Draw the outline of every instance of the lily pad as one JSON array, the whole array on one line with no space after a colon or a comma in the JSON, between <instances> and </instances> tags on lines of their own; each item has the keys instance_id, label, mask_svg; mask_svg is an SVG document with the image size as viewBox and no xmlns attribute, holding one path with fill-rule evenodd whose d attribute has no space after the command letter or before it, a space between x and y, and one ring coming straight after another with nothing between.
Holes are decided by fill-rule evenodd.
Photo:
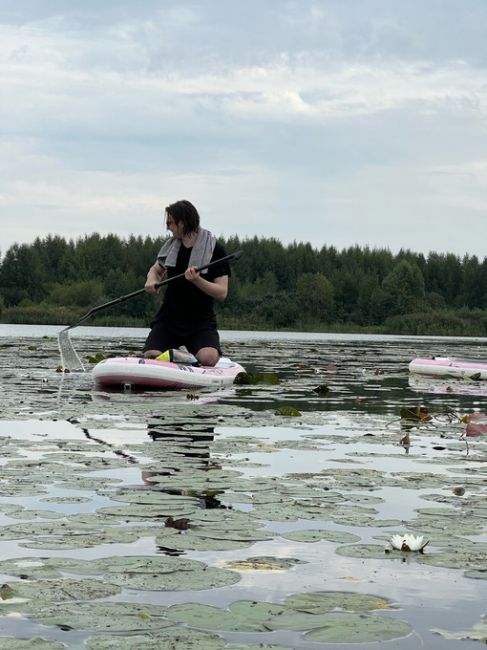
<instances>
[{"instance_id":1,"label":"lily pad","mask_svg":"<svg viewBox=\"0 0 487 650\"><path fill-rule=\"evenodd\" d=\"M454 632L433 627L431 631L442 636L446 639L451 640L470 640L479 641L484 644L487 643L487 617L484 617L482 622L475 624L468 630L458 632Z\"/></svg>"},{"instance_id":2,"label":"lily pad","mask_svg":"<svg viewBox=\"0 0 487 650\"><path fill-rule=\"evenodd\" d=\"M87 503L92 501L93 499L87 497L75 496L70 497L64 496L58 496L56 497L45 497L39 500L41 501L59 504L70 504Z\"/></svg>"},{"instance_id":3,"label":"lily pad","mask_svg":"<svg viewBox=\"0 0 487 650\"><path fill-rule=\"evenodd\" d=\"M174 536L169 538L158 536L156 538L156 544L160 547L183 551L225 551L236 550L246 548L255 542L251 539L242 540L228 539L223 538L219 539L195 535L190 532L186 534Z\"/></svg>"},{"instance_id":4,"label":"lily pad","mask_svg":"<svg viewBox=\"0 0 487 650\"><path fill-rule=\"evenodd\" d=\"M210 508L205 510L201 509L194 514L191 520L194 525L206 524L213 525L217 523L223 527L228 528L230 527L234 530L246 530L253 529L258 525L250 513L240 511L231 509Z\"/></svg>"},{"instance_id":5,"label":"lily pad","mask_svg":"<svg viewBox=\"0 0 487 650\"><path fill-rule=\"evenodd\" d=\"M204 538L211 539L215 539L219 540L223 538L228 541L246 542L265 541L271 539L272 536L267 531L257 530L250 526L246 528L238 527L228 526L221 526L217 528L213 528L209 526L200 526L192 528L189 534L185 535L189 537L193 535Z\"/></svg>"},{"instance_id":6,"label":"lily pad","mask_svg":"<svg viewBox=\"0 0 487 650\"><path fill-rule=\"evenodd\" d=\"M300 519L323 521L329 520L333 511L331 507L322 506L310 504L299 504L288 502L287 503L277 504L273 503L267 504L256 504L251 514L255 518L262 520L282 522L289 521L296 521Z\"/></svg>"},{"instance_id":7,"label":"lily pad","mask_svg":"<svg viewBox=\"0 0 487 650\"><path fill-rule=\"evenodd\" d=\"M225 650L290 650L290 647L288 646L261 644L256 645L250 644L241 645L239 644L228 644L225 646Z\"/></svg>"},{"instance_id":8,"label":"lily pad","mask_svg":"<svg viewBox=\"0 0 487 650\"><path fill-rule=\"evenodd\" d=\"M39 560L35 558L26 557L28 558L20 558L5 560L0 562L0 573L11 576L20 577L31 580L36 579L47 579L60 577L61 572L47 563L50 561Z\"/></svg>"},{"instance_id":9,"label":"lily pad","mask_svg":"<svg viewBox=\"0 0 487 650\"><path fill-rule=\"evenodd\" d=\"M112 516L130 519L144 520L149 519L164 519L170 516L175 518L186 517L194 511L194 507L190 505L182 506L176 503L172 507L168 502L162 506L151 504L138 504L123 506L110 506L98 508L96 512L101 515L106 516Z\"/></svg>"},{"instance_id":10,"label":"lily pad","mask_svg":"<svg viewBox=\"0 0 487 650\"><path fill-rule=\"evenodd\" d=\"M247 385L254 385L261 384L276 385L280 384L280 380L278 376L274 373L259 373L243 372L239 373L235 379L234 384L238 386Z\"/></svg>"},{"instance_id":11,"label":"lily pad","mask_svg":"<svg viewBox=\"0 0 487 650\"><path fill-rule=\"evenodd\" d=\"M2 600L8 600L17 597L35 601L38 605L47 602L85 601L98 599L116 595L121 591L120 587L114 584L104 583L96 580L52 579L54 580L21 581L2 586ZM9 587L9 594L8 598L4 598L5 592L5 587Z\"/></svg>"},{"instance_id":12,"label":"lily pad","mask_svg":"<svg viewBox=\"0 0 487 650\"><path fill-rule=\"evenodd\" d=\"M405 636L412 631L411 626L405 622L398 619L385 618L361 613L340 612L328 613L311 613L291 610L287 611L266 621L266 626L272 630L287 630L302 631L311 630L302 637L307 641L327 643L355 643L376 642L398 638Z\"/></svg>"},{"instance_id":13,"label":"lily pad","mask_svg":"<svg viewBox=\"0 0 487 650\"><path fill-rule=\"evenodd\" d=\"M243 645L232 643L230 643L225 646L225 650L290 650L288 644L287 646L279 645L268 645L265 643L260 643L257 645L253 645L252 643Z\"/></svg>"},{"instance_id":14,"label":"lily pad","mask_svg":"<svg viewBox=\"0 0 487 650\"><path fill-rule=\"evenodd\" d=\"M351 494L347 496L347 500L354 503L358 503L374 505L384 503L384 498L376 496L367 494Z\"/></svg>"},{"instance_id":15,"label":"lily pad","mask_svg":"<svg viewBox=\"0 0 487 650\"><path fill-rule=\"evenodd\" d=\"M48 510L20 510L10 513L9 516L14 519L29 520L47 519L49 520L60 519L64 517L64 514L60 512Z\"/></svg>"},{"instance_id":16,"label":"lily pad","mask_svg":"<svg viewBox=\"0 0 487 650\"><path fill-rule=\"evenodd\" d=\"M482 533L484 527L481 519L476 519L472 517L466 518L458 515L455 517L447 517L429 516L419 517L406 524L406 528L417 530L428 537L433 537L438 534L442 534L446 531L452 535L459 536L476 535Z\"/></svg>"},{"instance_id":17,"label":"lily pad","mask_svg":"<svg viewBox=\"0 0 487 650\"><path fill-rule=\"evenodd\" d=\"M451 548L445 551L422 555L418 560L421 563L431 566L451 568L479 570L487 570L487 542L485 543L476 543L464 544L458 548Z\"/></svg>"},{"instance_id":18,"label":"lily pad","mask_svg":"<svg viewBox=\"0 0 487 650\"><path fill-rule=\"evenodd\" d=\"M45 640L39 637L28 639L22 639L0 636L0 647L4 650L65 650L66 646L64 643L53 642Z\"/></svg>"},{"instance_id":19,"label":"lily pad","mask_svg":"<svg viewBox=\"0 0 487 650\"><path fill-rule=\"evenodd\" d=\"M399 557L387 552L386 554L384 546L380 546L376 544L353 544L349 545L341 546L334 551L340 556L364 559L392 559Z\"/></svg>"},{"instance_id":20,"label":"lily pad","mask_svg":"<svg viewBox=\"0 0 487 650\"><path fill-rule=\"evenodd\" d=\"M281 533L282 537L289 540L309 543L323 540L340 544L346 544L360 541L360 537L354 534L337 530L317 529L309 529L305 530L300 530Z\"/></svg>"},{"instance_id":21,"label":"lily pad","mask_svg":"<svg viewBox=\"0 0 487 650\"><path fill-rule=\"evenodd\" d=\"M178 649L185 650L222 650L225 646L225 640L219 636L200 631L177 627L171 627L150 636L146 635L137 635L125 637L119 636L100 635L87 639L86 646L91 650L135 650L174 650Z\"/></svg>"},{"instance_id":22,"label":"lily pad","mask_svg":"<svg viewBox=\"0 0 487 650\"><path fill-rule=\"evenodd\" d=\"M304 640L317 643L376 643L405 637L412 632L412 627L406 622L400 619L367 615L355 613L333 613L320 616L321 627L304 634Z\"/></svg>"},{"instance_id":23,"label":"lily pad","mask_svg":"<svg viewBox=\"0 0 487 650\"><path fill-rule=\"evenodd\" d=\"M295 558L281 558L264 556L262 557L251 557L244 560L239 560L227 562L225 565L226 568L236 570L243 572L248 571L284 571L300 564L306 564L306 561Z\"/></svg>"},{"instance_id":24,"label":"lily pad","mask_svg":"<svg viewBox=\"0 0 487 650\"><path fill-rule=\"evenodd\" d=\"M396 609L390 600L375 595L336 591L323 591L319 592L310 592L294 594L286 598L285 603L289 608L299 611L314 614L321 614L340 610L352 612L370 612L376 610L385 610Z\"/></svg>"},{"instance_id":25,"label":"lily pad","mask_svg":"<svg viewBox=\"0 0 487 650\"><path fill-rule=\"evenodd\" d=\"M199 501L196 497L178 495L174 495L155 490L135 490L126 489L122 490L118 490L115 493L107 491L106 495L110 497L113 501L121 501L127 503L149 505L155 505L161 507L188 509L199 507Z\"/></svg>"},{"instance_id":26,"label":"lily pad","mask_svg":"<svg viewBox=\"0 0 487 650\"><path fill-rule=\"evenodd\" d=\"M87 526L78 526L63 522L41 522L23 523L5 526L0 526L0 540L7 540L35 539L44 536L57 535L61 534L72 535L84 534L96 532Z\"/></svg>"},{"instance_id":27,"label":"lily pad","mask_svg":"<svg viewBox=\"0 0 487 650\"><path fill-rule=\"evenodd\" d=\"M242 474L236 471L227 470L226 472L217 471L196 473L192 472L182 473L172 476L156 475L150 477L146 480L152 484L159 484L172 491L187 492L196 496L210 494L216 494L234 486L234 480Z\"/></svg>"},{"instance_id":28,"label":"lily pad","mask_svg":"<svg viewBox=\"0 0 487 650\"><path fill-rule=\"evenodd\" d=\"M302 415L300 411L296 408L291 406L282 406L275 410L275 415L289 417L293 417L300 416Z\"/></svg>"},{"instance_id":29,"label":"lily pad","mask_svg":"<svg viewBox=\"0 0 487 650\"><path fill-rule=\"evenodd\" d=\"M144 633L172 626L172 622L165 618L166 608L148 604L127 603L119 602L103 602L101 603L78 603L74 605L65 603L35 611L32 616L35 621L44 625L61 627L63 629L71 628L75 630L87 630L101 632L108 632L112 634L123 633Z\"/></svg>"},{"instance_id":30,"label":"lily pad","mask_svg":"<svg viewBox=\"0 0 487 650\"><path fill-rule=\"evenodd\" d=\"M233 571L211 567L205 567L189 571L175 571L168 573L155 573L151 574L147 573L131 573L123 572L118 574L110 573L110 581L125 588L135 589L149 591L186 591L211 589L231 585L237 583L240 579L240 575Z\"/></svg>"},{"instance_id":31,"label":"lily pad","mask_svg":"<svg viewBox=\"0 0 487 650\"><path fill-rule=\"evenodd\" d=\"M264 624L268 619L285 611L284 607L270 603L251 601L236 601L226 609L195 603L187 603L173 606L168 609L167 615L170 620L191 626L204 629L245 632L263 632L269 630Z\"/></svg>"},{"instance_id":32,"label":"lily pad","mask_svg":"<svg viewBox=\"0 0 487 650\"><path fill-rule=\"evenodd\" d=\"M23 558L7 560L0 563L0 571L8 575L20 577L27 575L31 578L58 577L63 573L67 573L88 576L104 576L107 581L115 584L119 576L125 573L136 580L137 576L142 580L146 576L163 581L162 575L177 573L179 577L183 572L192 573L206 571L207 565L203 562L185 558L161 556L114 556L97 559L85 560L58 557L41 559L31 558ZM14 586L20 583L14 583Z\"/></svg>"},{"instance_id":33,"label":"lily pad","mask_svg":"<svg viewBox=\"0 0 487 650\"><path fill-rule=\"evenodd\" d=\"M72 550L82 548L93 548L101 544L130 543L138 541L139 537L137 529L128 527L124 528L108 528L98 533L90 533L74 535L69 533L62 535L58 535L54 534L47 537L41 537L25 542L20 542L19 545L25 548L49 550Z\"/></svg>"},{"instance_id":34,"label":"lily pad","mask_svg":"<svg viewBox=\"0 0 487 650\"><path fill-rule=\"evenodd\" d=\"M169 582L186 583L191 580L192 575L195 580L195 585L203 585L207 582L209 586L220 586L220 582L231 584L239 580L239 575L233 572L220 570L212 570L203 562L186 558L162 556L115 556L98 559L86 560L63 558L49 558L37 561L34 566L29 566L29 557L21 560L8 560L0 565L0 569L9 575L19 576L31 572L31 576L46 575L56 577L63 573L71 573L87 576L102 576L113 585L122 585L130 588L154 590L166 590ZM190 589L187 583L180 587L176 585L171 588L178 589Z\"/></svg>"},{"instance_id":35,"label":"lily pad","mask_svg":"<svg viewBox=\"0 0 487 650\"><path fill-rule=\"evenodd\" d=\"M470 570L464 572L465 577L471 578L474 579L480 579L487 580L487 568L484 569Z\"/></svg>"},{"instance_id":36,"label":"lily pad","mask_svg":"<svg viewBox=\"0 0 487 650\"><path fill-rule=\"evenodd\" d=\"M97 490L109 486L118 485L123 482L122 479L110 477L97 477L79 476L73 475L68 479L58 483L57 484L58 489L75 490Z\"/></svg>"}]
</instances>

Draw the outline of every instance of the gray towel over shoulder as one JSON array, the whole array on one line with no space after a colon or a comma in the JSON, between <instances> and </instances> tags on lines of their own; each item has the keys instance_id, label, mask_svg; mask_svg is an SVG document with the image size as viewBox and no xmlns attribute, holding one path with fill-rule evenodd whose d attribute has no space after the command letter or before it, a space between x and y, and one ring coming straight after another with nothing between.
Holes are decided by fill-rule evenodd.
<instances>
[{"instance_id":1,"label":"gray towel over shoulder","mask_svg":"<svg viewBox=\"0 0 487 650\"><path fill-rule=\"evenodd\" d=\"M216 239L209 230L201 228L198 231L197 237L191 251L189 262L189 266L194 266L199 267L204 266L210 263L214 251ZM163 244L158 254L157 259L160 265L164 267L175 267L177 258L181 245L181 241L173 237ZM207 272L205 268L201 273L203 274Z\"/></svg>"}]
</instances>

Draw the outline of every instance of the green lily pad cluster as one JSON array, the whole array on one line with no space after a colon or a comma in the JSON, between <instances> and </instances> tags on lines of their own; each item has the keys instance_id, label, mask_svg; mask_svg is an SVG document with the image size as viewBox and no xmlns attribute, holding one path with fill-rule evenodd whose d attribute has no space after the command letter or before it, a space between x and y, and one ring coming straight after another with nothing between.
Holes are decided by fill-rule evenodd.
<instances>
[{"instance_id":1,"label":"green lily pad cluster","mask_svg":"<svg viewBox=\"0 0 487 650\"><path fill-rule=\"evenodd\" d=\"M139 635L142 644L159 642L161 647L171 639L175 640L177 634L189 644L191 639L225 644L221 637L206 632L237 632L268 633L279 630L290 630L303 633L303 640L317 642L351 643L376 642L399 638L411 633L410 625L399 619L375 615L374 611L394 609L394 605L386 599L372 595L343 592L316 592L290 595L282 604L253 601L235 601L224 609L198 603L185 603L168 607L120 602L73 602L78 600L91 601L113 595L120 591L117 581L120 575L116 563L112 562L107 573L113 584L85 579L80 581L39 580L29 583L15 583L5 597L6 602L20 596L28 602L38 593L38 604L28 610L35 621L47 626L55 626L65 630L85 630L96 635L87 639L88 648L114 647L118 640L122 645L129 634L133 644ZM156 566L146 565L144 558L124 558L136 575L148 577ZM152 583L142 580L122 584L134 588L151 588ZM70 563L59 565L64 570L79 570L76 562ZM96 562L91 569L101 571L101 565L96 569ZM189 561L185 561L185 566L189 571Z\"/></svg>"},{"instance_id":2,"label":"green lily pad cluster","mask_svg":"<svg viewBox=\"0 0 487 650\"><path fill-rule=\"evenodd\" d=\"M281 649L270 642L288 632L302 645L374 643L401 638L411 632L414 622L407 611L409 578L404 571L400 592L386 581L404 559L403 552L384 550L392 534L424 535L430 541L424 555L409 554L407 568L463 581L468 578L482 594L487 570L485 563L485 439L462 440L462 426L418 417L397 419L399 405L414 413L418 398L408 395L403 377L388 363L379 380L363 378L362 342L353 350L336 350L342 362L333 374L326 373L321 348L297 343L299 362L288 360L286 347L242 349L265 371L276 369L280 382L259 381L212 394L203 391L195 401L182 392L125 395L94 390L87 374L49 375L46 381L19 357L22 379L12 370L12 387L2 403L8 416L26 420L23 440L12 431L2 437L0 541L12 543L12 555L25 555L22 548L39 549L29 557L7 557L0 564L5 584L0 593L0 611L24 616L25 625L46 625L52 639L84 638L83 650L188 648ZM0 647L57 649L65 644L38 638L37 627L29 639L0 639ZM444 633L472 639L482 640L482 627ZM365 594L379 571L383 596ZM227 641L234 632L251 635L254 644ZM404 612L397 614L391 592ZM440 410L428 401L427 414ZM424 594L425 608L436 604ZM399 441L408 433L408 450Z\"/></svg>"},{"instance_id":3,"label":"green lily pad cluster","mask_svg":"<svg viewBox=\"0 0 487 650\"><path fill-rule=\"evenodd\" d=\"M0 563L0 571L19 577L28 577L29 581L17 582L3 586L10 591L4 599L4 605L8 605L8 598L13 597L26 598L31 601L36 588L42 589L35 601L28 606L29 611L36 611L42 600L59 602L65 599L61 588L65 583L68 600L89 600L119 593L121 587L149 591L168 591L208 589L234 584L239 581L240 575L233 571L207 566L204 562L176 557L156 556L115 556L94 560L82 560L55 558L31 562L28 558L17 560L10 560ZM100 582L87 580L62 583L61 577L63 573L102 577L104 581ZM75 589L91 588L95 589L99 585L102 595L80 597ZM59 597L56 592L50 592L57 588L62 592Z\"/></svg>"}]
</instances>

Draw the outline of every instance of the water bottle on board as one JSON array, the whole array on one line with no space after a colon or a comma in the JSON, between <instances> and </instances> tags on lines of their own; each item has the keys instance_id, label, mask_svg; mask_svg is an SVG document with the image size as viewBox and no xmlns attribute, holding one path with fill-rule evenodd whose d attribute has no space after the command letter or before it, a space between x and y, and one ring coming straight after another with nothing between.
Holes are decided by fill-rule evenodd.
<instances>
[{"instance_id":1,"label":"water bottle on board","mask_svg":"<svg viewBox=\"0 0 487 650\"><path fill-rule=\"evenodd\" d=\"M181 364L185 364L194 365L198 363L198 362L195 356L187 351L179 349L169 349L164 352L155 358L156 360L161 361L171 362Z\"/></svg>"}]
</instances>

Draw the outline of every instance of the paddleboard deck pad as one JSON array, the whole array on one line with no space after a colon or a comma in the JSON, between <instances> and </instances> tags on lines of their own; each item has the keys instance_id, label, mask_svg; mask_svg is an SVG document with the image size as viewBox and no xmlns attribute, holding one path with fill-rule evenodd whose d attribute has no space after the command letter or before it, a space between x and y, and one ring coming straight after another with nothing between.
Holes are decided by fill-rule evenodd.
<instances>
[{"instance_id":1,"label":"paddleboard deck pad","mask_svg":"<svg viewBox=\"0 0 487 650\"><path fill-rule=\"evenodd\" d=\"M237 375L245 371L242 366L225 357L221 358L215 367L195 366L186 364L135 357L113 357L100 361L93 369L92 374L95 381L98 386L149 388L154 389L190 389L195 390L208 387L213 388L218 388L232 385Z\"/></svg>"},{"instance_id":2,"label":"paddleboard deck pad","mask_svg":"<svg viewBox=\"0 0 487 650\"><path fill-rule=\"evenodd\" d=\"M418 358L411 361L409 365L409 373L444 378L453 378L477 380L487 380L487 363L473 360L451 358L449 357L434 357L429 359L425 358Z\"/></svg>"}]
</instances>

